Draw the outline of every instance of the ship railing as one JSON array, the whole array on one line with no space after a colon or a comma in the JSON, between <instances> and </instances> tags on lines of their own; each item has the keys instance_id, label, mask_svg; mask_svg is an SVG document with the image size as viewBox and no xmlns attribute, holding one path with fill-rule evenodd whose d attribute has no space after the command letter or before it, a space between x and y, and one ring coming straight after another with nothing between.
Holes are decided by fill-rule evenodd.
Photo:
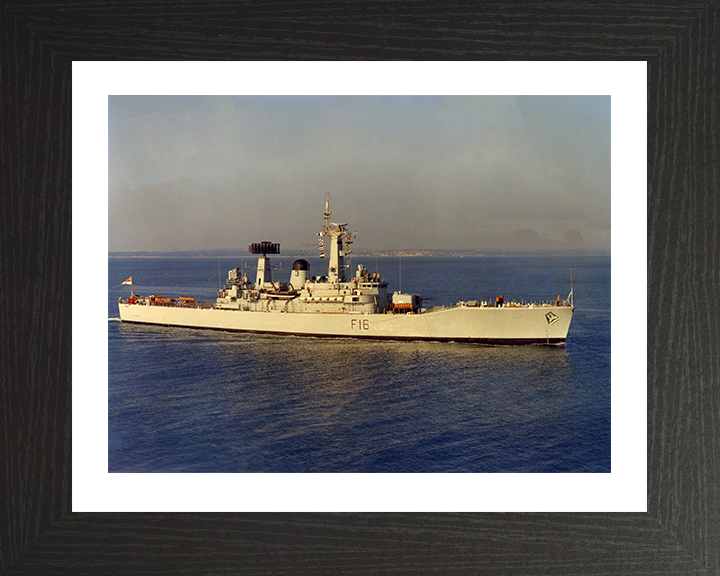
<instances>
[{"instance_id":1,"label":"ship railing","mask_svg":"<svg viewBox=\"0 0 720 576\"><path fill-rule=\"evenodd\" d=\"M191 303L182 305L181 307L185 308L206 309L210 309L214 307L214 303L210 302L199 302L198 301Z\"/></svg>"},{"instance_id":2,"label":"ship railing","mask_svg":"<svg viewBox=\"0 0 720 576\"><path fill-rule=\"evenodd\" d=\"M200 309L209 309L214 307L214 303L208 302L184 302L180 301L168 302L162 302L154 301L150 303L151 306L166 307L177 307L185 309L191 309L195 308Z\"/></svg>"},{"instance_id":3,"label":"ship railing","mask_svg":"<svg viewBox=\"0 0 720 576\"><path fill-rule=\"evenodd\" d=\"M502 306L503 307L530 308L570 307L570 305L564 300L556 301L558 300L534 300L530 301L523 300L519 301L505 301ZM495 303L493 303L488 306L497 307Z\"/></svg>"},{"instance_id":4,"label":"ship railing","mask_svg":"<svg viewBox=\"0 0 720 576\"><path fill-rule=\"evenodd\" d=\"M568 307L571 305L562 299L559 304L554 300L527 301L522 300L520 301L505 301L501 307L506 308L547 308ZM423 313L434 312L455 308L464 307L469 307L463 302L452 305L440 305L423 309ZM494 308L499 307L495 302L487 301L488 303L477 306L469 306L475 308Z\"/></svg>"}]
</instances>

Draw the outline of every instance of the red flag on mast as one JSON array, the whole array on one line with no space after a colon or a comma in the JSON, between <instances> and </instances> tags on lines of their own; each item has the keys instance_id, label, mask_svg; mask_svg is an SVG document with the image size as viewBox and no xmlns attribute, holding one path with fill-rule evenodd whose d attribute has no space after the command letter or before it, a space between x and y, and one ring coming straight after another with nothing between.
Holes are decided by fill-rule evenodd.
<instances>
[{"instance_id":1,"label":"red flag on mast","mask_svg":"<svg viewBox=\"0 0 720 576\"><path fill-rule=\"evenodd\" d=\"M132 276L127 279L127 280L122 283L122 285L132 285Z\"/></svg>"}]
</instances>

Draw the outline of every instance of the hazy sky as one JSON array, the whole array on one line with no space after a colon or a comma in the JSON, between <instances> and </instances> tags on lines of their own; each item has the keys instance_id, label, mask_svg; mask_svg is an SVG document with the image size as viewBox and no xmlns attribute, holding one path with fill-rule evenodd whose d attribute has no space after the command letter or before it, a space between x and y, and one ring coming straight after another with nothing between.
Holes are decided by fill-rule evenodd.
<instances>
[{"instance_id":1,"label":"hazy sky","mask_svg":"<svg viewBox=\"0 0 720 576\"><path fill-rule=\"evenodd\" d=\"M331 192L332 221L345 222L358 231L356 251L405 248L468 249L584 247L610 249L610 96L480 97L109 97L109 251L137 251L229 249L246 250L249 243L267 240L281 243L284 252L313 241L322 221L325 191Z\"/></svg>"}]
</instances>

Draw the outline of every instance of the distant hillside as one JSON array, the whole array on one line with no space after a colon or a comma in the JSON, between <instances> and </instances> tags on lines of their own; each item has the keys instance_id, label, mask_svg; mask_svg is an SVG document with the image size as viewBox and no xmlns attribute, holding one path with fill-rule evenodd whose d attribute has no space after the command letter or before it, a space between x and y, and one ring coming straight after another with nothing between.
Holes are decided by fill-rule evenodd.
<instances>
[{"instance_id":1,"label":"distant hillside","mask_svg":"<svg viewBox=\"0 0 720 576\"><path fill-rule=\"evenodd\" d=\"M552 249L524 250L484 250L415 250L407 249L372 251L354 251L350 257L441 257L445 258L495 256L525 256L535 254L571 254L594 255L610 255L608 250L556 248ZM195 251L152 251L130 252L109 252L108 257L113 258L235 258L244 259L253 258L253 255L241 250L197 250ZM288 249L290 250L282 250L280 255L275 257L295 258L313 258L318 257L318 253L314 251Z\"/></svg>"}]
</instances>

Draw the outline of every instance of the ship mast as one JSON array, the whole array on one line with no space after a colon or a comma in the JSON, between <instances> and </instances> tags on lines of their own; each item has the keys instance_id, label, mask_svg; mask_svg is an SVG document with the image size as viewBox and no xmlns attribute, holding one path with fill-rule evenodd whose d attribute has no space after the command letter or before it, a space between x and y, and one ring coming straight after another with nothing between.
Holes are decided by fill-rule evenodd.
<instances>
[{"instance_id":1,"label":"ship mast","mask_svg":"<svg viewBox=\"0 0 720 576\"><path fill-rule=\"evenodd\" d=\"M345 269L344 258L346 251L343 246L344 238L349 234L345 227L348 223L335 223L330 221L331 212L329 206L330 195L328 191L326 194L326 199L324 217L325 223L322 229L322 234L330 238L330 252L328 266L328 281L333 284L346 281L345 276Z\"/></svg>"},{"instance_id":2,"label":"ship mast","mask_svg":"<svg viewBox=\"0 0 720 576\"><path fill-rule=\"evenodd\" d=\"M328 228L329 222L329 218L331 214L329 207L330 193L326 191L326 200L324 217L325 221L325 228Z\"/></svg>"}]
</instances>

